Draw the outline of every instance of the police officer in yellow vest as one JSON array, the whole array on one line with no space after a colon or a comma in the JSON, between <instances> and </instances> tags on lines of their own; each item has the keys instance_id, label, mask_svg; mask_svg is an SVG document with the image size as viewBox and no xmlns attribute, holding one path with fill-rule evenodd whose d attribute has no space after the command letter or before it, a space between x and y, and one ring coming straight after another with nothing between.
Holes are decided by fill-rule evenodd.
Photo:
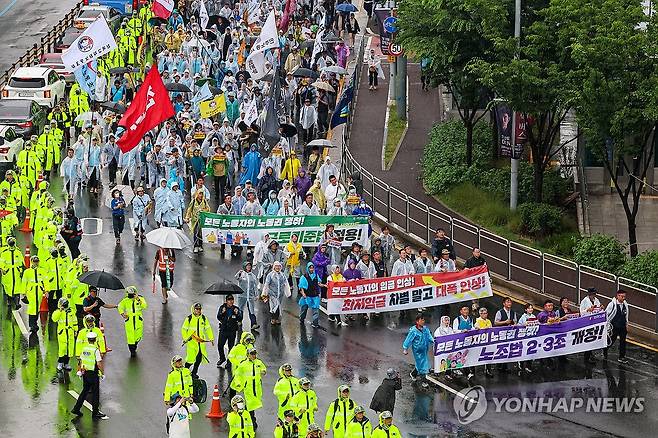
<instances>
[{"instance_id":1,"label":"police officer in yellow vest","mask_svg":"<svg viewBox=\"0 0 658 438\"><path fill-rule=\"evenodd\" d=\"M119 48L125 60L127 65L134 65L136 61L137 49L137 43L136 38L132 32L128 29L126 29L125 33L120 39L119 44Z\"/></svg>"},{"instance_id":2,"label":"police officer in yellow vest","mask_svg":"<svg viewBox=\"0 0 658 438\"><path fill-rule=\"evenodd\" d=\"M138 293L136 286L128 286L126 289L126 297L121 300L118 305L118 310L124 319L124 324L126 335L126 340L132 357L136 357L137 346L143 335L143 312L148 306L146 300Z\"/></svg>"},{"instance_id":3,"label":"police officer in yellow vest","mask_svg":"<svg viewBox=\"0 0 658 438\"><path fill-rule=\"evenodd\" d=\"M240 395L234 395L231 400L231 405L232 411L227 414L227 422L229 426L229 432L228 436L232 438L255 438L255 432L251 417L246 409L246 404L244 398Z\"/></svg>"},{"instance_id":4,"label":"police officer in yellow vest","mask_svg":"<svg viewBox=\"0 0 658 438\"><path fill-rule=\"evenodd\" d=\"M83 317L83 328L78 333L76 340L75 354L79 361L78 367L80 367L81 354L87 342L87 335L92 332L96 334L96 340L95 345L98 349L103 357L107 350L103 333L96 325L94 315L88 314Z\"/></svg>"},{"instance_id":5,"label":"police officer in yellow vest","mask_svg":"<svg viewBox=\"0 0 658 438\"><path fill-rule=\"evenodd\" d=\"M12 237L7 239L7 246L0 249L0 267L2 274L2 285L5 296L10 307L20 308L19 298L22 292L22 280L21 276L24 268L24 261L22 253L16 246L16 239Z\"/></svg>"},{"instance_id":6,"label":"police officer in yellow vest","mask_svg":"<svg viewBox=\"0 0 658 438\"><path fill-rule=\"evenodd\" d=\"M181 333L183 342L186 346L186 367L191 368L191 373L193 377L197 377L198 368L201 363L209 363L205 343L209 342L214 346L214 334L208 318L202 314L202 304L197 302L192 307L192 313L186 317L181 328Z\"/></svg>"},{"instance_id":7,"label":"police officer in yellow vest","mask_svg":"<svg viewBox=\"0 0 658 438\"><path fill-rule=\"evenodd\" d=\"M71 412L75 415L79 417L83 415L80 409L89 394L92 407L92 418L97 419L107 419L108 417L99 410L100 394L100 380L104 378L104 365L102 356L100 351L96 344L97 340L97 333L93 331L87 332L87 343L82 349L80 356L78 375L82 377L83 383L83 388Z\"/></svg>"},{"instance_id":8,"label":"police officer in yellow vest","mask_svg":"<svg viewBox=\"0 0 658 438\"><path fill-rule=\"evenodd\" d=\"M191 397L193 396L193 385L191 373L189 368L185 367L181 356L177 355L171 359L172 370L169 372L163 394L164 398L164 404L169 407L171 395L177 392L184 398Z\"/></svg>"},{"instance_id":9,"label":"police officer in yellow vest","mask_svg":"<svg viewBox=\"0 0 658 438\"><path fill-rule=\"evenodd\" d=\"M40 266L39 258L33 255L30 260L30 267L23 272L22 279L22 290L27 300L28 306L27 312L28 316L28 324L32 333L38 332L38 325L37 325L39 309L42 299L44 293L46 293L45 282L47 275L46 270Z\"/></svg>"},{"instance_id":10,"label":"police officer in yellow vest","mask_svg":"<svg viewBox=\"0 0 658 438\"><path fill-rule=\"evenodd\" d=\"M75 336L78 326L74 311L70 307L67 298L61 298L58 302L58 308L52 313L51 317L52 321L57 323L58 355L58 363L57 367L58 371L65 370L69 372L72 368L68 365L70 357L73 357L75 352Z\"/></svg>"}]
</instances>

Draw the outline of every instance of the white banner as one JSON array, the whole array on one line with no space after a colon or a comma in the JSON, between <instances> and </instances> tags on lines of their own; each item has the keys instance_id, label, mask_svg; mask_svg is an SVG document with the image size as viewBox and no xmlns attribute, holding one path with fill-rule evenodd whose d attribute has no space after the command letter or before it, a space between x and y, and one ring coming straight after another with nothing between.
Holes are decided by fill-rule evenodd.
<instances>
[{"instance_id":1,"label":"white banner","mask_svg":"<svg viewBox=\"0 0 658 438\"><path fill-rule=\"evenodd\" d=\"M382 312L403 310L434 306L475 299L490 297L493 293L487 267L482 266L455 272L418 274L337 282L329 282L327 290L327 310L329 314L357 314L371 311Z\"/></svg>"},{"instance_id":2,"label":"white banner","mask_svg":"<svg viewBox=\"0 0 658 438\"><path fill-rule=\"evenodd\" d=\"M102 13L71 45L68 49L63 52L61 58L68 71L75 71L81 66L117 48L113 35Z\"/></svg>"},{"instance_id":3,"label":"white banner","mask_svg":"<svg viewBox=\"0 0 658 438\"><path fill-rule=\"evenodd\" d=\"M322 28L317 32L316 36L311 57L311 67L314 67L317 61L317 57L322 50L323 46L321 41L324 34L324 28Z\"/></svg>"},{"instance_id":4,"label":"white banner","mask_svg":"<svg viewBox=\"0 0 658 438\"><path fill-rule=\"evenodd\" d=\"M272 69L272 65L267 61L263 52L253 52L249 54L246 60L245 67L246 70L250 75L253 80L258 80L262 78L268 74Z\"/></svg>"},{"instance_id":5,"label":"white banner","mask_svg":"<svg viewBox=\"0 0 658 438\"><path fill-rule=\"evenodd\" d=\"M253 123L258 119L258 112L256 100L255 98L246 104L244 109L245 113L245 122L249 127Z\"/></svg>"},{"instance_id":6,"label":"white banner","mask_svg":"<svg viewBox=\"0 0 658 438\"><path fill-rule=\"evenodd\" d=\"M258 36L251 49L251 54L263 52L268 49L279 48L279 42L277 32L275 14L273 9L268 16L259 36Z\"/></svg>"},{"instance_id":7,"label":"white banner","mask_svg":"<svg viewBox=\"0 0 658 438\"><path fill-rule=\"evenodd\" d=\"M607 346L607 324L605 311L591 315L574 318L551 324L518 325L471 330L435 338L434 349L434 368L437 373L444 371L489 364L524 361L564 355L604 348Z\"/></svg>"}]
</instances>

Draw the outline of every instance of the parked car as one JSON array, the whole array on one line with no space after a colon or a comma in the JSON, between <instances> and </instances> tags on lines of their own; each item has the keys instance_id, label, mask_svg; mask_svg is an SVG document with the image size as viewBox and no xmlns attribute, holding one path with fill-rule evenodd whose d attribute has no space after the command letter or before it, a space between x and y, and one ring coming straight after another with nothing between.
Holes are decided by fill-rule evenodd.
<instances>
[{"instance_id":1,"label":"parked car","mask_svg":"<svg viewBox=\"0 0 658 438\"><path fill-rule=\"evenodd\" d=\"M141 5L148 3L148 0L83 0L83 5L96 5L107 6L116 10L123 15L128 15L132 14L133 10L138 10Z\"/></svg>"},{"instance_id":2,"label":"parked car","mask_svg":"<svg viewBox=\"0 0 658 438\"><path fill-rule=\"evenodd\" d=\"M4 171L8 169L13 169L15 166L17 155L22 150L24 143L24 139L16 133L12 126L0 125L0 169L2 169L2 175L4 175Z\"/></svg>"},{"instance_id":3,"label":"parked car","mask_svg":"<svg viewBox=\"0 0 658 438\"><path fill-rule=\"evenodd\" d=\"M65 91L66 85L65 80L61 78L55 70L51 68L41 67L21 67L16 70L9 79L7 84L2 91L2 98L27 99L36 100L40 105L51 108L61 100L65 98Z\"/></svg>"},{"instance_id":4,"label":"parked car","mask_svg":"<svg viewBox=\"0 0 658 438\"><path fill-rule=\"evenodd\" d=\"M15 133L26 139L33 135L39 135L46 121L47 115L45 109L38 104L35 100L23 99L0 99L0 125L11 126Z\"/></svg>"},{"instance_id":5,"label":"parked car","mask_svg":"<svg viewBox=\"0 0 658 438\"><path fill-rule=\"evenodd\" d=\"M62 52L71 46L76 39L84 32L84 29L78 29L72 26L65 30L63 34L56 43L54 47L54 51L58 53Z\"/></svg>"},{"instance_id":6,"label":"parked car","mask_svg":"<svg viewBox=\"0 0 658 438\"><path fill-rule=\"evenodd\" d=\"M90 4L89 6L83 6L80 10L78 17L73 21L73 27L84 30L102 14L105 18L111 30L112 30L114 34L121 24L122 17L119 11L111 7L94 4Z\"/></svg>"},{"instance_id":7,"label":"parked car","mask_svg":"<svg viewBox=\"0 0 658 438\"><path fill-rule=\"evenodd\" d=\"M67 70L61 59L61 53L46 53L41 56L40 60L39 67L51 68L55 70L61 78L63 78L67 84L71 84L75 82L75 77L73 72Z\"/></svg>"}]
</instances>

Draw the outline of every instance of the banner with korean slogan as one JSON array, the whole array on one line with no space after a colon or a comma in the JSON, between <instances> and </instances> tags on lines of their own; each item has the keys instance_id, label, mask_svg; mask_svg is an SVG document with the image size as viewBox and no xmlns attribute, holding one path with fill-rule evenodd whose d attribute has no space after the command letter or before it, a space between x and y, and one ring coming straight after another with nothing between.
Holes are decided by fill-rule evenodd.
<instances>
[{"instance_id":1,"label":"banner with korean slogan","mask_svg":"<svg viewBox=\"0 0 658 438\"><path fill-rule=\"evenodd\" d=\"M434 338L434 364L435 372L442 372L447 370L471 367L480 365L531 360L559 356L604 348L607 346L607 324L605 311L595 314L574 318L551 324L517 325L467 331Z\"/></svg>"},{"instance_id":2,"label":"banner with korean slogan","mask_svg":"<svg viewBox=\"0 0 658 438\"><path fill-rule=\"evenodd\" d=\"M354 243L365 245L368 238L368 217L364 216L252 216L222 215L203 212L200 217L203 241L212 244L225 244L245 246L253 246L267 234L282 245L286 244L290 239L292 234L297 234L301 244L306 247L316 247L323 242L324 231L327 225L334 225L336 234L338 238L327 243L332 246L349 247Z\"/></svg>"},{"instance_id":3,"label":"banner with korean slogan","mask_svg":"<svg viewBox=\"0 0 658 438\"><path fill-rule=\"evenodd\" d=\"M208 118L224 112L226 111L226 103L225 99L224 94L216 96L213 99L201 102L199 106L200 113L202 118Z\"/></svg>"},{"instance_id":4,"label":"banner with korean slogan","mask_svg":"<svg viewBox=\"0 0 658 438\"><path fill-rule=\"evenodd\" d=\"M63 63L69 71L75 71L81 66L117 48L117 44L105 18L101 13L98 18L72 43L70 47L63 52L61 57Z\"/></svg>"},{"instance_id":5,"label":"banner with korean slogan","mask_svg":"<svg viewBox=\"0 0 658 438\"><path fill-rule=\"evenodd\" d=\"M329 314L353 314L373 311L380 312L392 311L434 306L474 299L489 297L493 295L487 267L483 266L456 272L441 273L419 274L329 283L327 293L327 310Z\"/></svg>"}]
</instances>

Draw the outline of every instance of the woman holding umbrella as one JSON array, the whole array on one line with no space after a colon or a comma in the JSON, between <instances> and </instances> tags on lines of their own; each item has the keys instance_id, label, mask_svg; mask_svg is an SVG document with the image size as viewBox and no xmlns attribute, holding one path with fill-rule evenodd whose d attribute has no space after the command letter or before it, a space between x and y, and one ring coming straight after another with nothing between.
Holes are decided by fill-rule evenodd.
<instances>
[{"instance_id":1,"label":"woman holding umbrella","mask_svg":"<svg viewBox=\"0 0 658 438\"><path fill-rule=\"evenodd\" d=\"M201 228L199 221L201 212L209 212L210 210L208 202L203 191L197 191L194 198L191 201L187 209L185 216L185 222L188 223L192 232L194 237L193 252L197 253L203 250Z\"/></svg>"}]
</instances>

